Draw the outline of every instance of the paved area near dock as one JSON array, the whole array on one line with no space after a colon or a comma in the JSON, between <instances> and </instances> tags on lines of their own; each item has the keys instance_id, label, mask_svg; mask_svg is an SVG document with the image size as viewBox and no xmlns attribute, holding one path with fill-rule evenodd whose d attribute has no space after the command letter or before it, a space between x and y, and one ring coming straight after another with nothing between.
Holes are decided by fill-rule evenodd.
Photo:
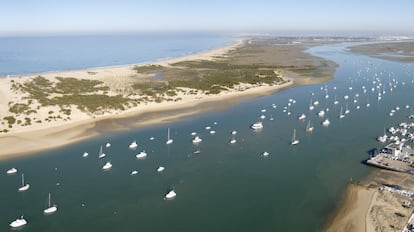
<instances>
[{"instance_id":1,"label":"paved area near dock","mask_svg":"<svg viewBox=\"0 0 414 232\"><path fill-rule=\"evenodd\" d=\"M410 155L401 154L399 155L394 155L382 153L381 153L371 158L367 161L368 164L391 170L413 174L414 174L414 156Z\"/></svg>"}]
</instances>

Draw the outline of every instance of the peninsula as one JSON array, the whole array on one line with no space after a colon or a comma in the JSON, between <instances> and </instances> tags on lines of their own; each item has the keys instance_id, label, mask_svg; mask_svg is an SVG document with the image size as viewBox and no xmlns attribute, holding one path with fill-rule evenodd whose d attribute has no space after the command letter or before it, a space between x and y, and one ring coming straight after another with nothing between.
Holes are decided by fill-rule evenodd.
<instances>
[{"instance_id":1,"label":"peninsula","mask_svg":"<svg viewBox=\"0 0 414 232\"><path fill-rule=\"evenodd\" d=\"M311 38L299 39L293 38L257 38L240 40L228 46L197 54L144 64L113 67L94 68L83 70L55 72L32 75L0 78L0 144L2 148L2 158L53 148L78 141L85 138L98 135L97 125L106 121L134 117L135 125L122 125L105 127L109 130L123 129L163 122L199 112L211 108L201 106L208 102L216 102L215 107L226 106L242 99L269 94L290 86L323 82L332 78L336 67L335 63L306 53L305 50L313 46L334 41ZM150 115L155 112L164 112L156 117ZM9 144L19 144L19 146L9 146Z\"/></svg>"}]
</instances>

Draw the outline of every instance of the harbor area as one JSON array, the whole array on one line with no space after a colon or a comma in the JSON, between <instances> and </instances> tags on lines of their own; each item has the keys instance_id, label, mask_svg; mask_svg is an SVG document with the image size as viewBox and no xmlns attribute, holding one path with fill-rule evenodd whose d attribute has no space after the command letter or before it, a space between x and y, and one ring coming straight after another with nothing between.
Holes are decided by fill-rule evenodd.
<instances>
[{"instance_id":1,"label":"harbor area","mask_svg":"<svg viewBox=\"0 0 414 232\"><path fill-rule=\"evenodd\" d=\"M413 211L414 195L414 179L412 175L414 175L414 150L411 145L405 145L405 143L395 142L387 145L379 151L375 150L371 156L365 162L366 164L386 170L382 170L376 174L374 180L369 185L373 191L373 196L368 216L372 222L372 231L391 231L414 232L414 215Z\"/></svg>"},{"instance_id":2,"label":"harbor area","mask_svg":"<svg viewBox=\"0 0 414 232\"><path fill-rule=\"evenodd\" d=\"M414 175L414 149L410 146L404 146L404 143L399 144L391 143L382 149L377 153L373 155L367 160L366 159L366 164L377 167L389 170L407 173Z\"/></svg>"}]
</instances>

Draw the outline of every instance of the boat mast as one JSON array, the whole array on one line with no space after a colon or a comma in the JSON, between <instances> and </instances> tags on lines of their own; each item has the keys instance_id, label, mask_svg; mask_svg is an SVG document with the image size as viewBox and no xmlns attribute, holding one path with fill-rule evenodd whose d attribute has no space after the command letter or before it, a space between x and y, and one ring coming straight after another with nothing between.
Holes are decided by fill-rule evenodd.
<instances>
[{"instance_id":1,"label":"boat mast","mask_svg":"<svg viewBox=\"0 0 414 232\"><path fill-rule=\"evenodd\" d=\"M52 207L51 206L51 195L49 192L48 199L48 208Z\"/></svg>"}]
</instances>

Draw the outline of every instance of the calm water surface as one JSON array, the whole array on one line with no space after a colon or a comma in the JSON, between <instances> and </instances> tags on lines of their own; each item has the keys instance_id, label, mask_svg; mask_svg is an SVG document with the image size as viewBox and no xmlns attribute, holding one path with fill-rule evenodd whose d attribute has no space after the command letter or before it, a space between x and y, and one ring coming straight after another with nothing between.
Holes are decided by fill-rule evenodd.
<instances>
[{"instance_id":1,"label":"calm water surface","mask_svg":"<svg viewBox=\"0 0 414 232\"><path fill-rule=\"evenodd\" d=\"M0 183L1 187L0 208L0 231L8 231L8 224L23 213L29 224L21 231L232 231L319 231L340 201L345 188L350 179L358 180L368 175L372 168L361 164L369 149L381 147L375 139L384 129L406 120L413 108L406 109L405 105L414 105L413 76L414 68L412 64L385 61L349 53L344 49L346 44L319 46L309 50L314 54L333 60L340 65L332 81L322 84L297 87L268 96L243 102L224 110L205 113L163 125L120 132L105 133L102 137L30 156L0 162ZM56 214L44 216L42 212L46 205L48 192L59 208ZM255 132L249 128L262 114L266 116L263 131ZM32 187L27 192L17 193L22 172ZM317 111L329 108L325 116L332 123L327 127L322 127ZM345 95L349 95L348 104L350 112L344 119L338 119L340 107L346 105ZM99 147L109 141L113 146L103 149L107 156L103 161L98 159ZM163 195L172 187L178 195L175 199L166 201ZM296 146L289 146L293 129L297 130L296 134L301 143ZM192 144L192 131L196 131L203 140L198 146ZM312 134L305 133L305 128L309 118L316 128ZM171 129L174 144L166 145L167 128ZM308 110L311 97L321 103L312 111ZM148 154L145 160L136 160L135 155L144 149ZM237 144L228 145L232 130L236 130ZM12 167L18 168L19 174L7 176L4 171ZM381 100L377 101L378 83L382 83L381 91L386 91ZM111 171L102 171L102 167L109 159L113 165ZM140 146L135 151L129 150L128 146L135 139ZM397 106L401 108L392 118L387 114ZM290 99L296 100L288 108L290 115L283 111ZM296 119L303 112L308 118L303 122ZM211 135L206 129L210 125L217 134ZM159 165L167 168L161 174L156 171ZM134 177L130 175L131 170L136 170L140 173ZM196 149L202 150L200 155L191 154ZM260 155L265 151L271 153L267 158ZM83 152L89 152L89 157L82 158ZM336 95L339 105L332 104ZM366 87L367 92L363 93L362 85ZM391 92L389 83L395 86Z\"/></svg>"}]
</instances>

